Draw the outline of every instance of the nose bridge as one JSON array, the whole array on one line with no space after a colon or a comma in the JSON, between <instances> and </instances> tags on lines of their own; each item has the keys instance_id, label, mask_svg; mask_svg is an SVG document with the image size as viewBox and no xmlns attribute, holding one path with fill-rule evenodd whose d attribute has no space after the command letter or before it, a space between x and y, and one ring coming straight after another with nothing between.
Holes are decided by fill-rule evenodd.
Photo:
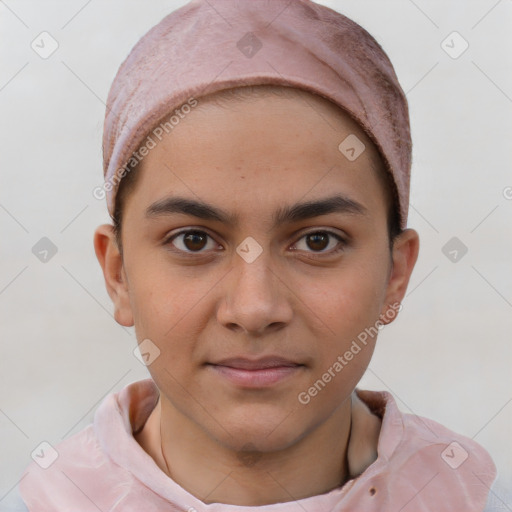
<instances>
[{"instance_id":1,"label":"nose bridge","mask_svg":"<svg viewBox=\"0 0 512 512\"><path fill-rule=\"evenodd\" d=\"M234 270L231 274L229 286L226 291L225 304L220 315L219 320L226 325L237 325L248 331L261 332L269 325L288 322L291 317L291 310L286 297L285 288L280 283L269 246L260 244L254 238L248 237L237 247L233 262Z\"/></svg>"},{"instance_id":2,"label":"nose bridge","mask_svg":"<svg viewBox=\"0 0 512 512\"><path fill-rule=\"evenodd\" d=\"M276 279L272 266L272 255L268 244L262 245L251 237L246 237L239 245L236 250L237 255L234 259L235 271L235 279L236 293L253 293L257 296L255 300L269 300L274 291L274 285L273 281Z\"/></svg>"}]
</instances>

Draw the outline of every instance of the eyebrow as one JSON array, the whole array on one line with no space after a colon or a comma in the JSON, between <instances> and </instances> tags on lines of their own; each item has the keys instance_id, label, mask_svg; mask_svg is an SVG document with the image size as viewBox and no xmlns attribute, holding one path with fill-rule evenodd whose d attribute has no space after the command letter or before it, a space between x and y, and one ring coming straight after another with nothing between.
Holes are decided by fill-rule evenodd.
<instances>
[{"instance_id":1,"label":"eyebrow","mask_svg":"<svg viewBox=\"0 0 512 512\"><path fill-rule=\"evenodd\" d=\"M273 216L274 228L282 224L291 223L332 213L366 215L368 211L362 204L345 196L338 195L278 208ZM217 221L232 226L237 224L238 215L232 214L207 203L184 197L174 196L159 200L150 205L146 210L146 218L153 218L177 214L183 214L193 216L204 220Z\"/></svg>"}]
</instances>

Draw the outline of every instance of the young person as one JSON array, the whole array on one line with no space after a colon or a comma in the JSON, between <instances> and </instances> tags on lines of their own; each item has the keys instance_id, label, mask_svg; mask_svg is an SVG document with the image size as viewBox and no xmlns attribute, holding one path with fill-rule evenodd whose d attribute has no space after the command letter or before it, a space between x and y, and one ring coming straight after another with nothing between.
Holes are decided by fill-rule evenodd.
<instances>
[{"instance_id":1,"label":"young person","mask_svg":"<svg viewBox=\"0 0 512 512\"><path fill-rule=\"evenodd\" d=\"M489 455L479 444L428 419L402 413L389 392L364 391L356 387L369 364L379 330L397 316L419 251L418 233L407 227L411 147L407 101L388 58L370 34L345 16L308 0L284 1L218 0L214 2L193 1L166 17L139 41L118 71L109 95L104 130L104 188L113 224L99 225L93 241L119 324L134 327L150 376L104 398L90 426L54 447L60 456L45 469L32 462L19 486L30 511L284 511L482 511L497 471Z\"/></svg>"}]
</instances>

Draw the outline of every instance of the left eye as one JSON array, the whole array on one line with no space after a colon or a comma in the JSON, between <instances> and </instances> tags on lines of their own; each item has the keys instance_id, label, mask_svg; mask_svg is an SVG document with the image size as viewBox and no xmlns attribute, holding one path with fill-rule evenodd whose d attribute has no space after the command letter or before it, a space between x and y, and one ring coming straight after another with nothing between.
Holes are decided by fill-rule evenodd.
<instances>
[{"instance_id":1,"label":"left eye","mask_svg":"<svg viewBox=\"0 0 512 512\"><path fill-rule=\"evenodd\" d=\"M307 248L311 249L315 252L330 252L332 251L326 250L333 238L337 241L331 246L331 249L335 248L332 252L337 252L342 247L339 247L344 241L342 237L330 231L317 231L304 234L295 246L300 250L307 250ZM301 240L305 240L305 244L306 248L302 248L298 247Z\"/></svg>"}]
</instances>

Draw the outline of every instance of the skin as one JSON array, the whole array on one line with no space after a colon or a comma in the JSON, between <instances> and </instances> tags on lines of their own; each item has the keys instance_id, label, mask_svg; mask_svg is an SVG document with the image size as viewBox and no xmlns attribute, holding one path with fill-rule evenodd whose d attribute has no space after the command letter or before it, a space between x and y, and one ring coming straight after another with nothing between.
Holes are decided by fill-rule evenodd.
<instances>
[{"instance_id":1,"label":"skin","mask_svg":"<svg viewBox=\"0 0 512 512\"><path fill-rule=\"evenodd\" d=\"M298 401L298 393L308 390L366 328L374 325L394 303L401 302L418 255L419 241L417 232L408 228L396 239L390 254L384 186L376 171L380 158L369 138L346 114L321 98L299 94L294 98L269 97L235 103L228 109L204 101L145 157L134 189L127 198L123 215L123 257L119 253L110 224L98 226L93 242L115 310L115 320L125 326L134 326L139 343L148 337L161 352L148 369L160 391L160 399L138 439L162 470L188 491L204 501L254 506L320 495L344 483L356 466L359 472L374 460L379 424L355 398L354 389L370 362L376 336L305 406ZM278 355L302 365L288 377L268 388L246 389L224 379L209 363L236 356L256 357ZM273 226L273 213L285 206L326 198L338 194L362 205L364 212L335 212ZM146 216L147 207L171 195L201 200L238 217L232 226L216 220L206 220L182 213ZM349 162L337 147L349 134L355 134L367 147L355 162ZM249 235L262 247L262 253L249 264L235 250ZM211 236L188 243L183 234L169 241L170 235L192 227ZM359 448L350 454L348 467L345 463L351 418L355 427L352 436ZM333 235L322 243L304 235L328 230L344 238L342 243Z\"/></svg>"}]
</instances>

